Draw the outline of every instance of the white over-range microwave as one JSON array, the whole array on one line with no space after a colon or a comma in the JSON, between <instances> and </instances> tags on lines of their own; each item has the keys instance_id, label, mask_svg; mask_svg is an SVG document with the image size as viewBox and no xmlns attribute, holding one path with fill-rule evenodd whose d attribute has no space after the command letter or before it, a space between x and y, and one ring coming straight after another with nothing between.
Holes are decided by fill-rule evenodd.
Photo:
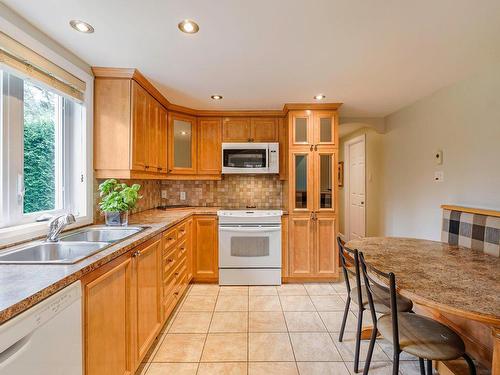
<instances>
[{"instance_id":1,"label":"white over-range microwave","mask_svg":"<svg viewBox=\"0 0 500 375\"><path fill-rule=\"evenodd\" d=\"M279 173L279 143L222 143L222 174L275 174Z\"/></svg>"}]
</instances>

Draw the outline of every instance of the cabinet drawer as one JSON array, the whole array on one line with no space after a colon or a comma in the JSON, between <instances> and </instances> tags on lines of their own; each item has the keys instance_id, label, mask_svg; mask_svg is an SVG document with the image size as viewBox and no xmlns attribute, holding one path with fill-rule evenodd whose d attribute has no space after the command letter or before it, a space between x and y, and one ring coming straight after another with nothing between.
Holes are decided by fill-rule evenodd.
<instances>
[{"instance_id":1,"label":"cabinet drawer","mask_svg":"<svg viewBox=\"0 0 500 375\"><path fill-rule=\"evenodd\" d=\"M168 249L177 242L178 234L177 227L174 228L164 233L166 234L163 235L164 243L164 250Z\"/></svg>"},{"instance_id":2,"label":"cabinet drawer","mask_svg":"<svg viewBox=\"0 0 500 375\"><path fill-rule=\"evenodd\" d=\"M177 229L178 236L177 237L179 240L184 237L187 233L187 226L188 228L187 222L183 222L176 227Z\"/></svg>"},{"instance_id":3,"label":"cabinet drawer","mask_svg":"<svg viewBox=\"0 0 500 375\"><path fill-rule=\"evenodd\" d=\"M163 255L163 279L165 280L172 271L177 264L178 254L178 249L179 248L175 247L174 248L169 251L168 251L166 255Z\"/></svg>"},{"instance_id":4,"label":"cabinet drawer","mask_svg":"<svg viewBox=\"0 0 500 375\"><path fill-rule=\"evenodd\" d=\"M187 257L188 246L188 242L186 238L185 240L181 241L177 247L177 258L180 260L186 259Z\"/></svg>"}]
</instances>

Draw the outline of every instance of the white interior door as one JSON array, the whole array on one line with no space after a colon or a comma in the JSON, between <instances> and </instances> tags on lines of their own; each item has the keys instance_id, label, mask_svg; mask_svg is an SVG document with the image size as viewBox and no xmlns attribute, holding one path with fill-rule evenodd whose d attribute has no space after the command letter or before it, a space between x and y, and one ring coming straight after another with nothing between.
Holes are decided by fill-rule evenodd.
<instances>
[{"instance_id":1,"label":"white interior door","mask_svg":"<svg viewBox=\"0 0 500 375\"><path fill-rule=\"evenodd\" d=\"M366 204L365 185L365 135L354 138L346 143L346 159L348 171L347 176L347 187L346 191L347 195L346 208L346 231L349 240L365 237L365 208Z\"/></svg>"}]
</instances>

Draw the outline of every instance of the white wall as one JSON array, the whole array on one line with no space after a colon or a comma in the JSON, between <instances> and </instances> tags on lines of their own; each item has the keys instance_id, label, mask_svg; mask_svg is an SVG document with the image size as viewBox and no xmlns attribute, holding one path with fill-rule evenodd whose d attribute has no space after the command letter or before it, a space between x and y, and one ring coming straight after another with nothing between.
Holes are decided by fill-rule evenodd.
<instances>
[{"instance_id":1,"label":"white wall","mask_svg":"<svg viewBox=\"0 0 500 375\"><path fill-rule=\"evenodd\" d=\"M500 69L496 67L437 92L391 115L386 118L386 133L383 137L383 188L380 220L383 234L393 236L407 236L439 240L441 224L440 204L452 204L500 210ZM442 166L436 166L433 153L440 149L444 151L444 162ZM433 182L434 171L444 170L444 183Z\"/></svg>"}]
</instances>

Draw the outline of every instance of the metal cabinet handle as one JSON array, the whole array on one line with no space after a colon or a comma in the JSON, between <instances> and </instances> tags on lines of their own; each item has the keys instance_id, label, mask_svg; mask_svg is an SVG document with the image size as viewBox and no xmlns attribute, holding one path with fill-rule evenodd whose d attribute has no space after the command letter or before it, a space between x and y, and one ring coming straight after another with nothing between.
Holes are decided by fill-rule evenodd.
<instances>
[{"instance_id":1,"label":"metal cabinet handle","mask_svg":"<svg viewBox=\"0 0 500 375\"><path fill-rule=\"evenodd\" d=\"M145 165L145 169L149 169L151 167L149 165Z\"/></svg>"},{"instance_id":2,"label":"metal cabinet handle","mask_svg":"<svg viewBox=\"0 0 500 375\"><path fill-rule=\"evenodd\" d=\"M313 151L313 147L315 146L311 145L310 146L310 151Z\"/></svg>"},{"instance_id":3,"label":"metal cabinet handle","mask_svg":"<svg viewBox=\"0 0 500 375\"><path fill-rule=\"evenodd\" d=\"M314 146L314 150L317 151L318 149L317 144Z\"/></svg>"},{"instance_id":4,"label":"metal cabinet handle","mask_svg":"<svg viewBox=\"0 0 500 375\"><path fill-rule=\"evenodd\" d=\"M173 260L174 259L170 258L168 260L169 263L173 262Z\"/></svg>"}]
</instances>

